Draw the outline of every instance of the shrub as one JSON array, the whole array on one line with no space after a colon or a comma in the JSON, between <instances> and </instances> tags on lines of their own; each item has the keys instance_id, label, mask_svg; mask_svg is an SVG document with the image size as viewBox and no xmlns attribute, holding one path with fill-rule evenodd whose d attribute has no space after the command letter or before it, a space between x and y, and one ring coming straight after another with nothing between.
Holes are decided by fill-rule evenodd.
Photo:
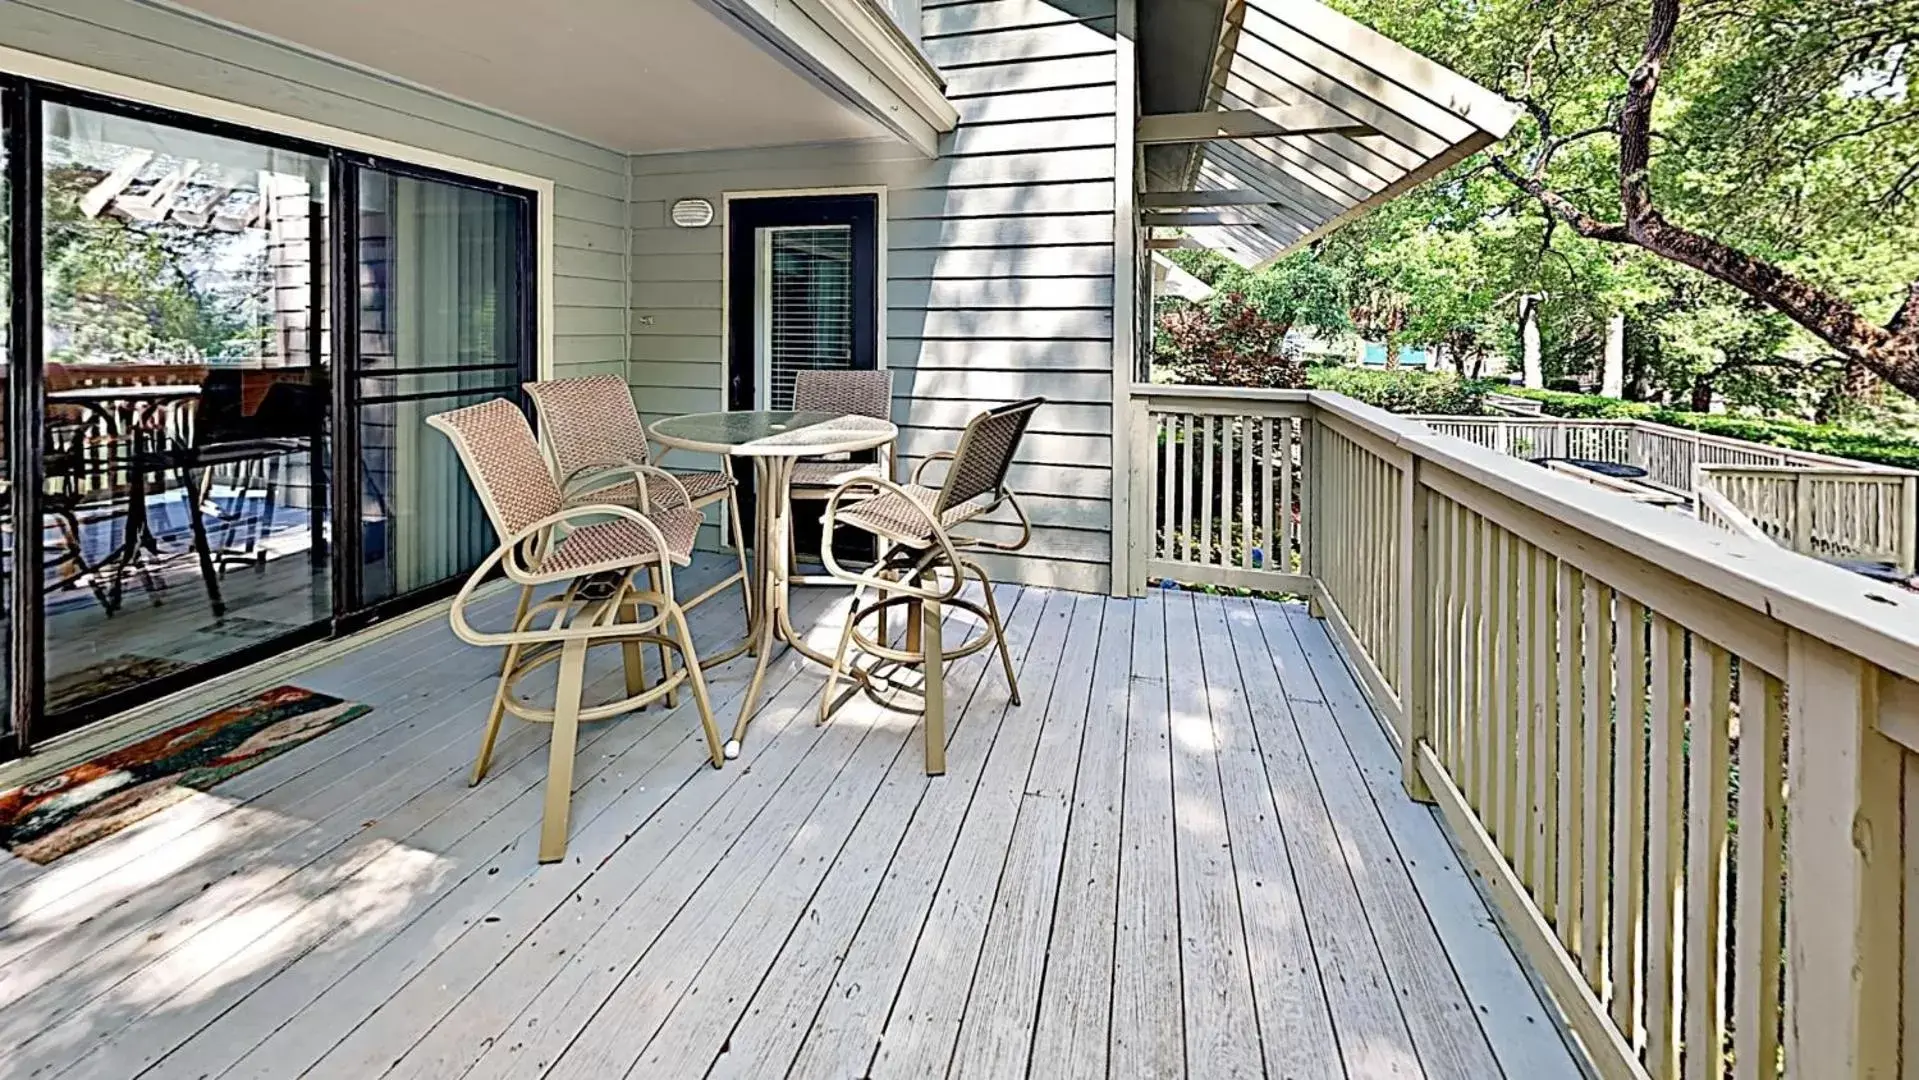
<instances>
[{"instance_id":1,"label":"shrub","mask_svg":"<svg viewBox=\"0 0 1919 1080\"><path fill-rule=\"evenodd\" d=\"M1295 354L1284 342L1288 327L1275 321L1247 302L1243 293L1233 292L1206 306L1184 306L1161 314L1160 327L1170 353L1170 366L1180 382L1203 385L1266 388L1296 388L1302 385L1303 370Z\"/></svg>"},{"instance_id":2,"label":"shrub","mask_svg":"<svg viewBox=\"0 0 1919 1080\"><path fill-rule=\"evenodd\" d=\"M1680 428L1777 447L1836 456L1898 468L1919 469L1919 444L1868 431L1780 418L1766 419L1691 412L1591 395L1514 388L1508 392L1540 401L1548 415L1572 418L1605 419L1641 419Z\"/></svg>"},{"instance_id":3,"label":"shrub","mask_svg":"<svg viewBox=\"0 0 1919 1080\"><path fill-rule=\"evenodd\" d=\"M1455 415L1478 415L1483 413L1486 384L1448 375L1409 370L1377 370L1361 368L1328 366L1308 368L1306 384L1313 388L1342 394L1395 413L1425 413Z\"/></svg>"}]
</instances>

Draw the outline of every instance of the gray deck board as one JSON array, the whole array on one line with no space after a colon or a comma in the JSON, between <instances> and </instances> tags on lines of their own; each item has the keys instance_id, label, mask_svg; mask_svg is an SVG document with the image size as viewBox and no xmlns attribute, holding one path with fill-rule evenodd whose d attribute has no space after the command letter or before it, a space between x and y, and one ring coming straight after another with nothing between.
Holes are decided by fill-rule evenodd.
<instances>
[{"instance_id":1,"label":"gray deck board","mask_svg":"<svg viewBox=\"0 0 1919 1080\"><path fill-rule=\"evenodd\" d=\"M498 657L460 645L436 619L288 679L375 706L368 716L44 868L0 863L0 1034L16 1044L0 1061L0 1077L877 1077L1578 1076L1572 1056L1428 809L1404 798L1393 749L1323 629L1294 606L1175 593L1130 602L1007 585L998 590L1025 700L1014 706L991 652L949 665L948 774L926 779L915 720L856 697L824 728L813 722L823 672L788 655L777 660L743 758L710 770L685 703L593 726L582 737L569 859L544 868L534 862L545 760L544 729L509 726L486 783L463 782ZM830 647L846 596L815 588L798 595L798 622ZM723 599L695 613L695 632L710 648L738 632L738 608ZM742 662L710 676L723 725L745 687ZM619 681L612 656L592 673L604 689ZM969 614L950 612L949 636L976 628Z\"/></svg>"}]
</instances>

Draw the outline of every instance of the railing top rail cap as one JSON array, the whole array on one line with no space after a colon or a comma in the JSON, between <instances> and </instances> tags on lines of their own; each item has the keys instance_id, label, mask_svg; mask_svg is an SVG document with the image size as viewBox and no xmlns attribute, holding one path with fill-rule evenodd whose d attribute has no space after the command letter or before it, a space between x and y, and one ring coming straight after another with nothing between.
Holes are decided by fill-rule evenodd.
<instances>
[{"instance_id":1,"label":"railing top rail cap","mask_svg":"<svg viewBox=\"0 0 1919 1080\"><path fill-rule=\"evenodd\" d=\"M1455 437L1433 433L1421 423L1331 392L1313 391L1315 406L1368 429L1370 433L1607 543L1655 563L1721 595L1912 679L1919 679L1919 596L1804 556L1758 544L1691 519L1645 505Z\"/></svg>"}]
</instances>

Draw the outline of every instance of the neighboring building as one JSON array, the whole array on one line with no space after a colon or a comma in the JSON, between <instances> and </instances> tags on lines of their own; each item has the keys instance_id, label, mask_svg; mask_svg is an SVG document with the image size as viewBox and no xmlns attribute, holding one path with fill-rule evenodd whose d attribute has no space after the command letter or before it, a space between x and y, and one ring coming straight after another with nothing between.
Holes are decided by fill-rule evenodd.
<instances>
[{"instance_id":1,"label":"neighboring building","mask_svg":"<svg viewBox=\"0 0 1919 1080\"><path fill-rule=\"evenodd\" d=\"M260 0L22 0L0 7L0 76L11 161L14 313L46 320L14 326L9 388L14 520L46 520L47 531L21 530L12 556L47 573L10 573L12 723L7 753L276 653L440 598L493 543L449 448L422 427L425 415L545 376L623 373L647 417L780 401L799 367L878 364L892 370L903 467L945 447L978 408L1034 394L1048 397L1011 478L1035 518L1033 543L994 568L1018 580L1105 592L1127 580L1127 400L1144 361L1155 225L1174 227L1245 262L1271 259L1427 178L1507 130L1509 105L1317 4L1192 0L664 0L544 4ZM174 283L106 299L68 255L76 246L155 243L227 252L188 262L199 295ZM141 466L86 464L101 425L139 418L118 449ZM236 463L213 451L242 436L279 442ZM194 308L190 334L128 313Z\"/></svg>"}]
</instances>

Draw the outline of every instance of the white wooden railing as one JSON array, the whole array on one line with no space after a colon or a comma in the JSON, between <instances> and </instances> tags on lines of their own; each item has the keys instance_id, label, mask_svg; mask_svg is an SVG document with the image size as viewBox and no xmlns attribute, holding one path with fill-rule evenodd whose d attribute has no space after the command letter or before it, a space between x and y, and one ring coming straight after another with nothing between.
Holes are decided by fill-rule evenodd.
<instances>
[{"instance_id":1,"label":"white wooden railing","mask_svg":"<svg viewBox=\"0 0 1919 1080\"><path fill-rule=\"evenodd\" d=\"M1311 597L1403 750L1407 790L1435 804L1603 1077L1890 1077L1919 1071L1919 934L1919 835L1919 597L1546 471L1330 393L1140 387L1132 400L1132 527L1137 567L1190 582L1288 589ZM1297 494L1293 570L1246 565L1248 535L1270 546L1279 497L1259 502L1249 519L1233 502L1285 471ZM1291 431L1290 450L1256 435L1248 458L1244 432L1281 419ZM1222 454L1238 468L1232 498L1222 498Z\"/></svg>"},{"instance_id":2,"label":"white wooden railing","mask_svg":"<svg viewBox=\"0 0 1919 1080\"><path fill-rule=\"evenodd\" d=\"M1646 468L1650 481L1685 494L1694 490L1695 472L1701 466L1786 466L1828 470L1876 470L1874 466L1844 458L1753 443L1640 420L1497 416L1451 416L1429 415L1416 418L1437 433L1451 435L1518 457L1583 457Z\"/></svg>"},{"instance_id":3,"label":"white wooden railing","mask_svg":"<svg viewBox=\"0 0 1919 1080\"><path fill-rule=\"evenodd\" d=\"M1817 469L1774 466L1701 466L1696 479L1701 519L1709 519L1703 496L1714 491L1750 519L1780 546L1805 555L1891 563L1909 575L1915 571L1915 534L1919 529L1919 474L1902 470Z\"/></svg>"}]
</instances>

